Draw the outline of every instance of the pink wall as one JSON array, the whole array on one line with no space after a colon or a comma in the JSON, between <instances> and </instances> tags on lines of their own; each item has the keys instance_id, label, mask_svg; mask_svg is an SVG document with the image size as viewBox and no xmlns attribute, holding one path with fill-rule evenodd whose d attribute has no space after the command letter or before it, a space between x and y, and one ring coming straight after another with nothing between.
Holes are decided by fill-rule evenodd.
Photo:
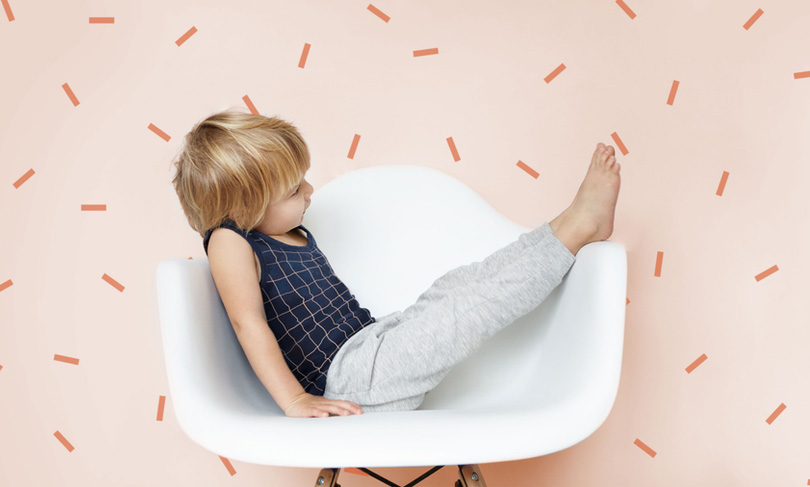
<instances>
[{"instance_id":1,"label":"pink wall","mask_svg":"<svg viewBox=\"0 0 810 487\"><path fill-rule=\"evenodd\" d=\"M635 19L613 1L372 1L391 19L387 24L367 9L368 1L253 2L220 0L35 2L5 0L0 22L2 75L0 100L0 208L4 224L0 284L0 485L311 485L317 470L266 467L235 462L232 477L218 457L191 442L177 427L164 371L153 289L156 264L167 257L204 257L199 236L187 226L170 183L173 159L191 125L212 112L245 105L246 94L261 113L285 117L300 127L314 154L310 179L316 188L352 169L383 164L413 164L438 168L471 186L507 217L529 227L550 220L570 203L587 169L594 146L616 132L630 152L620 156L622 183L613 238L627 249L629 265L625 357L618 399L608 420L592 437L565 451L542 458L481 466L490 485L801 486L810 479L810 410L807 285L809 271L806 186L810 177L810 106L809 3L801 0L627 1ZM447 468L425 486L452 485L454 475ZM343 474L343 486L373 485L362 477ZM415 471L389 469L386 474L403 481ZM355 134L362 136L353 159L346 157ZM456 163L445 139L452 136L461 158ZM160 396L167 396L163 421L156 420ZM519 159L539 173L536 180L517 166ZM312 45L304 68L298 66L304 44ZM704 353L708 359L688 374L685 369ZM106 204L106 211L81 211L85 204ZM637 438L657 453L653 458L633 443ZM438 47L438 54L415 57L413 51ZM115 17L112 24L89 23L90 17ZM101 278L105 273L125 288L122 293ZM80 360L78 366L53 359L56 354ZM197 31L179 47L175 42L194 26ZM170 136L168 143L147 127L152 124ZM562 63L566 68L548 83L543 80ZM787 407L772 423L765 422L782 403ZM71 452L53 435L57 430L75 449ZM664 253L660 276L654 276L658 252ZM760 8L765 12L747 29L743 27ZM717 194L723 172L729 173L722 195ZM75 106L63 87L66 82L79 103ZM18 187L14 185L32 168L35 173ZM679 82L672 104L667 103L675 80ZM779 270L757 281L773 265Z\"/></svg>"}]
</instances>

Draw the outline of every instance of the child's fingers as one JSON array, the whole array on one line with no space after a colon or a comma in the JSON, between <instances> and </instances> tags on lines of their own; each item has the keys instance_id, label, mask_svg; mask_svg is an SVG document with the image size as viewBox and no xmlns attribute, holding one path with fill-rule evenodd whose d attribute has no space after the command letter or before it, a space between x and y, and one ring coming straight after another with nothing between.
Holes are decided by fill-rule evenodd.
<instances>
[{"instance_id":1,"label":"child's fingers","mask_svg":"<svg viewBox=\"0 0 810 487\"><path fill-rule=\"evenodd\" d=\"M335 405L343 410L349 414L363 414L362 408L358 405L352 402L346 401L334 401Z\"/></svg>"},{"instance_id":2,"label":"child's fingers","mask_svg":"<svg viewBox=\"0 0 810 487\"><path fill-rule=\"evenodd\" d=\"M342 416L347 416L353 414L361 414L362 412L358 405L345 401L325 401L317 405L318 412L325 412L328 414L332 414Z\"/></svg>"},{"instance_id":3,"label":"child's fingers","mask_svg":"<svg viewBox=\"0 0 810 487\"><path fill-rule=\"evenodd\" d=\"M362 414L363 412L362 407L357 404L353 402L347 401L338 401L341 405L350 411L354 414Z\"/></svg>"},{"instance_id":4,"label":"child's fingers","mask_svg":"<svg viewBox=\"0 0 810 487\"><path fill-rule=\"evenodd\" d=\"M307 415L309 417L327 417L331 414L327 411L323 410L319 407L313 407Z\"/></svg>"}]
</instances>

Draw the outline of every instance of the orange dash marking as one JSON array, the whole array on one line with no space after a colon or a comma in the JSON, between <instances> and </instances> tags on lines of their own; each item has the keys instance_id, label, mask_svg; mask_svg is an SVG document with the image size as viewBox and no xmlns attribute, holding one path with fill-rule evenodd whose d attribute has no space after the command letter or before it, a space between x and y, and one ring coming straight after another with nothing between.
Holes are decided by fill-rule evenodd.
<instances>
[{"instance_id":1,"label":"orange dash marking","mask_svg":"<svg viewBox=\"0 0 810 487\"><path fill-rule=\"evenodd\" d=\"M15 188L18 188L24 183L32 176L36 173L33 169L29 169L27 172L16 181L13 184Z\"/></svg>"},{"instance_id":2,"label":"orange dash marking","mask_svg":"<svg viewBox=\"0 0 810 487\"><path fill-rule=\"evenodd\" d=\"M11 279L8 280L2 283L0 283L0 292L3 291L13 285L13 283Z\"/></svg>"},{"instance_id":3,"label":"orange dash marking","mask_svg":"<svg viewBox=\"0 0 810 487\"><path fill-rule=\"evenodd\" d=\"M82 204L81 207L81 211L106 211L106 204L99 204L95 205L91 204Z\"/></svg>"},{"instance_id":4,"label":"orange dash marking","mask_svg":"<svg viewBox=\"0 0 810 487\"><path fill-rule=\"evenodd\" d=\"M73 445L57 430L54 434L54 435L62 444L69 452L72 452L74 449Z\"/></svg>"},{"instance_id":5,"label":"orange dash marking","mask_svg":"<svg viewBox=\"0 0 810 487\"><path fill-rule=\"evenodd\" d=\"M629 16L631 20L635 18L636 14L629 8L623 0L616 0L616 2L625 13Z\"/></svg>"},{"instance_id":6,"label":"orange dash marking","mask_svg":"<svg viewBox=\"0 0 810 487\"><path fill-rule=\"evenodd\" d=\"M561 63L558 67L554 69L551 73L544 78L544 81L548 84L558 75L563 71L566 67L564 63Z\"/></svg>"},{"instance_id":7,"label":"orange dash marking","mask_svg":"<svg viewBox=\"0 0 810 487\"><path fill-rule=\"evenodd\" d=\"M673 81L667 102L668 105L672 106L678 89L679 83L679 81L675 80L673 80Z\"/></svg>"},{"instance_id":8,"label":"orange dash marking","mask_svg":"<svg viewBox=\"0 0 810 487\"><path fill-rule=\"evenodd\" d=\"M431 49L415 50L413 52L413 57L418 57L438 54L439 52L438 48L429 48Z\"/></svg>"},{"instance_id":9,"label":"orange dash marking","mask_svg":"<svg viewBox=\"0 0 810 487\"><path fill-rule=\"evenodd\" d=\"M766 421L769 425L783 412L786 407L785 403L781 403L779 407L770 415Z\"/></svg>"},{"instance_id":10,"label":"orange dash marking","mask_svg":"<svg viewBox=\"0 0 810 487\"><path fill-rule=\"evenodd\" d=\"M810 78L810 71L806 71L804 72L798 72L794 73L794 79L806 78Z\"/></svg>"},{"instance_id":11,"label":"orange dash marking","mask_svg":"<svg viewBox=\"0 0 810 487\"><path fill-rule=\"evenodd\" d=\"M658 253L657 251L657 256L655 270L654 276L656 277L660 277L661 275L662 266L664 253L659 251Z\"/></svg>"},{"instance_id":12,"label":"orange dash marking","mask_svg":"<svg viewBox=\"0 0 810 487\"><path fill-rule=\"evenodd\" d=\"M1 371L3 367L1 364L0 367L0 371Z\"/></svg>"},{"instance_id":13,"label":"orange dash marking","mask_svg":"<svg viewBox=\"0 0 810 487\"><path fill-rule=\"evenodd\" d=\"M150 123L148 127L148 129L152 131L157 135L163 139L168 142L169 141L171 137L156 126L154 124Z\"/></svg>"},{"instance_id":14,"label":"orange dash marking","mask_svg":"<svg viewBox=\"0 0 810 487\"><path fill-rule=\"evenodd\" d=\"M690 373L696 368L704 362L707 358L708 357L704 353L693 362L685 369L687 373Z\"/></svg>"},{"instance_id":15,"label":"orange dash marking","mask_svg":"<svg viewBox=\"0 0 810 487\"><path fill-rule=\"evenodd\" d=\"M764 13L762 9L758 9L747 22L743 26L745 30L749 30L750 27L758 20L760 16Z\"/></svg>"},{"instance_id":16,"label":"orange dash marking","mask_svg":"<svg viewBox=\"0 0 810 487\"><path fill-rule=\"evenodd\" d=\"M627 155L629 151L627 149L623 142L618 135L617 132L612 132L611 136L623 155Z\"/></svg>"},{"instance_id":17,"label":"orange dash marking","mask_svg":"<svg viewBox=\"0 0 810 487\"><path fill-rule=\"evenodd\" d=\"M527 173L531 176L536 179L539 177L539 173L533 169L523 162L519 160L517 163L517 166L524 170Z\"/></svg>"},{"instance_id":18,"label":"orange dash marking","mask_svg":"<svg viewBox=\"0 0 810 487\"><path fill-rule=\"evenodd\" d=\"M79 105L79 101L74 93L68 84L69 83L65 83L61 86L73 104L75 106Z\"/></svg>"},{"instance_id":19,"label":"orange dash marking","mask_svg":"<svg viewBox=\"0 0 810 487\"><path fill-rule=\"evenodd\" d=\"M755 276L756 281L758 282L763 279L769 276L779 270L777 265L775 265Z\"/></svg>"},{"instance_id":20,"label":"orange dash marking","mask_svg":"<svg viewBox=\"0 0 810 487\"><path fill-rule=\"evenodd\" d=\"M64 355L55 354L54 357L54 361L58 361L74 365L78 365L79 363L79 359L71 357L63 356Z\"/></svg>"},{"instance_id":21,"label":"orange dash marking","mask_svg":"<svg viewBox=\"0 0 810 487\"><path fill-rule=\"evenodd\" d=\"M2 4L4 8L6 14L9 21L11 21L15 20L14 16L11 10L8 0L2 0Z\"/></svg>"},{"instance_id":22,"label":"orange dash marking","mask_svg":"<svg viewBox=\"0 0 810 487\"><path fill-rule=\"evenodd\" d=\"M259 113L255 106L247 94L242 99L252 114L257 115L259 115Z\"/></svg>"},{"instance_id":23,"label":"orange dash marking","mask_svg":"<svg viewBox=\"0 0 810 487\"><path fill-rule=\"evenodd\" d=\"M232 476L236 474L236 472L230 461L226 458L221 456L219 456L220 459L230 474Z\"/></svg>"},{"instance_id":24,"label":"orange dash marking","mask_svg":"<svg viewBox=\"0 0 810 487\"><path fill-rule=\"evenodd\" d=\"M730 172L724 171L721 178L716 194L716 195L721 196L723 195L724 189L728 179L729 173Z\"/></svg>"},{"instance_id":25,"label":"orange dash marking","mask_svg":"<svg viewBox=\"0 0 810 487\"><path fill-rule=\"evenodd\" d=\"M306 63L311 46L311 44L307 43L305 43L299 61L298 67L300 68L304 68Z\"/></svg>"},{"instance_id":26,"label":"orange dash marking","mask_svg":"<svg viewBox=\"0 0 810 487\"><path fill-rule=\"evenodd\" d=\"M629 305L630 303L630 302L629 298L626 298L626 305Z\"/></svg>"},{"instance_id":27,"label":"orange dash marking","mask_svg":"<svg viewBox=\"0 0 810 487\"><path fill-rule=\"evenodd\" d=\"M178 47L182 45L185 42L193 35L197 32L196 26L192 26L189 30L178 39L175 42Z\"/></svg>"},{"instance_id":28,"label":"orange dash marking","mask_svg":"<svg viewBox=\"0 0 810 487\"><path fill-rule=\"evenodd\" d=\"M122 291L126 288L124 286L119 283L114 279L107 274L103 274L102 279L104 280L112 286L116 288L119 292L124 292Z\"/></svg>"},{"instance_id":29,"label":"orange dash marking","mask_svg":"<svg viewBox=\"0 0 810 487\"><path fill-rule=\"evenodd\" d=\"M163 421L163 419L165 403L166 396L161 395L160 397L159 395L159 401L157 415L156 420L159 421Z\"/></svg>"},{"instance_id":30,"label":"orange dash marking","mask_svg":"<svg viewBox=\"0 0 810 487\"><path fill-rule=\"evenodd\" d=\"M637 439L639 438L635 439L634 444L642 450L649 455L654 458L655 457L657 453L639 439Z\"/></svg>"},{"instance_id":31,"label":"orange dash marking","mask_svg":"<svg viewBox=\"0 0 810 487\"><path fill-rule=\"evenodd\" d=\"M382 20L387 23L389 22L390 18L390 17L371 4L369 4L367 8L368 10L377 16Z\"/></svg>"},{"instance_id":32,"label":"orange dash marking","mask_svg":"<svg viewBox=\"0 0 810 487\"><path fill-rule=\"evenodd\" d=\"M355 134L347 157L351 159L353 159L358 145L361 137L359 134Z\"/></svg>"},{"instance_id":33,"label":"orange dash marking","mask_svg":"<svg viewBox=\"0 0 810 487\"><path fill-rule=\"evenodd\" d=\"M453 139L452 137L448 137L446 140L453 156L455 162L456 162L460 161L460 157L457 149Z\"/></svg>"},{"instance_id":34,"label":"orange dash marking","mask_svg":"<svg viewBox=\"0 0 810 487\"><path fill-rule=\"evenodd\" d=\"M89 19L89 23L92 24L113 24L114 22L114 17L90 17Z\"/></svg>"}]
</instances>

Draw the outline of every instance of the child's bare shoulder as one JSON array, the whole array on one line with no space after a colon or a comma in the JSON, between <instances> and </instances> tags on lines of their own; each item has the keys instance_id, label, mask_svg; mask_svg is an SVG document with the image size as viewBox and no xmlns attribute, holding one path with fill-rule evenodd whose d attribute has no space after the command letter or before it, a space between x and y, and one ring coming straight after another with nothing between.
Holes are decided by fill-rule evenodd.
<instances>
[{"instance_id":1,"label":"child's bare shoulder","mask_svg":"<svg viewBox=\"0 0 810 487\"><path fill-rule=\"evenodd\" d=\"M221 227L213 230L209 238L208 245L208 254L210 265L222 268L242 268L252 261L258 278L261 279L261 266L257 257L251 246L244 238L228 228Z\"/></svg>"}]
</instances>

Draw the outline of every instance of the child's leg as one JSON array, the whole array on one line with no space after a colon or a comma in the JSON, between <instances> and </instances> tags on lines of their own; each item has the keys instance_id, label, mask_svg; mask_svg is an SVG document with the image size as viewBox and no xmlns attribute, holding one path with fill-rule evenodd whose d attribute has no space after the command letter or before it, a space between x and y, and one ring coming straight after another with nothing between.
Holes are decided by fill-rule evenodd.
<instances>
[{"instance_id":1,"label":"child's leg","mask_svg":"<svg viewBox=\"0 0 810 487\"><path fill-rule=\"evenodd\" d=\"M560 282L572 265L579 248L591 242L605 240L611 235L620 182L619 169L613 147L598 143L586 176L573 202L561 215L479 262L457 268L442 276L410 308L383 317L351 338L336 355L329 370L325 396L357 402L367 411L415 409L421 402L425 393L437 385L450 368L472 352L497 331L538 306Z\"/></svg>"},{"instance_id":2,"label":"child's leg","mask_svg":"<svg viewBox=\"0 0 810 487\"><path fill-rule=\"evenodd\" d=\"M401 313L385 316L378 329L370 328L353 337L346 350L341 350L329 370L326 396L337 399L351 400L362 405L366 411L412 409L420 404L426 392L434 388L453 366L480 347L483 342L501 329L538 306L561 281L575 261L575 257L555 235L547 223L531 232L522 234L518 240L488 256L482 261L455 268L438 279L409 307ZM355 378L367 382L367 390L349 385Z\"/></svg>"}]
</instances>

